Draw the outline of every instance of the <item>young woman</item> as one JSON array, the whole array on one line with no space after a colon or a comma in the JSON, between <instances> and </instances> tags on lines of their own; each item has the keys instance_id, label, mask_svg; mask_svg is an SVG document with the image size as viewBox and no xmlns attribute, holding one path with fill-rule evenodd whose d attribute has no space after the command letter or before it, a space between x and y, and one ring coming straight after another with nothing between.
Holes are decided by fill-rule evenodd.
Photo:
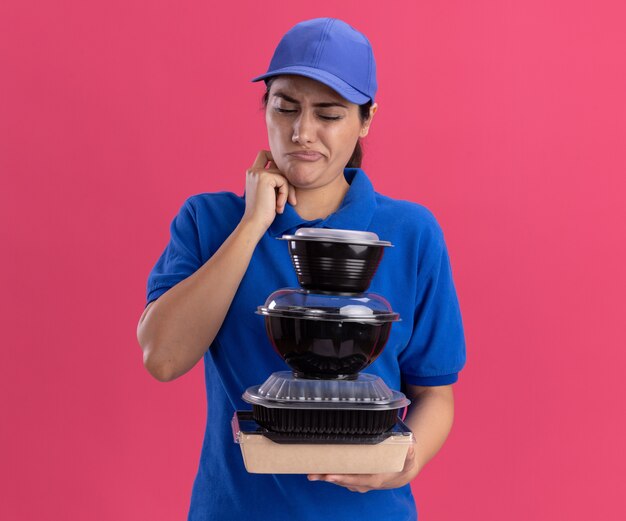
<instances>
[{"instance_id":1,"label":"young woman","mask_svg":"<svg viewBox=\"0 0 626 521\"><path fill-rule=\"evenodd\" d=\"M418 204L392 199L377 193L361 167L360 139L367 135L376 113L376 67L371 47L365 36L340 20L324 18L305 21L293 27L278 44L267 73L252 80L266 82L265 111L270 150L261 150L246 175L245 197L226 192L195 195L186 200L171 226L171 240L149 276L146 308L137 328L147 370L161 382L176 379L204 358L208 409L206 430L189 513L189 520L305 519L418 519L409 483L442 446L453 423L453 384L465 362L465 347L460 313L442 232L431 212ZM233 441L229 424L235 409L250 409L240 398L246 387L261 383L273 372L287 369L267 340L262 318L253 312L275 289L298 286L285 243L275 239L305 226L372 231L396 246L387 250L369 290L384 296L403 319L394 325L383 353L366 371L382 377L389 387L403 391L412 401L405 420L417 439L400 473L362 475L262 475L246 473L239 448Z\"/></svg>"}]
</instances>

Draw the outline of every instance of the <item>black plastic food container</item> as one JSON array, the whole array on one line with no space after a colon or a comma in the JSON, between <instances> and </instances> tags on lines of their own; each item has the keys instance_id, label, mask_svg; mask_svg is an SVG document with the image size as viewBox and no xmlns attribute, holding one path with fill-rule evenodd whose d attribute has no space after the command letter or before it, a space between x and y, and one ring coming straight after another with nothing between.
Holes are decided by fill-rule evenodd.
<instances>
[{"instance_id":1,"label":"black plastic food container","mask_svg":"<svg viewBox=\"0 0 626 521\"><path fill-rule=\"evenodd\" d=\"M398 410L384 410L380 411L351 409L347 410L335 409L278 409L266 407L259 405L253 405L253 418L261 425L271 431L298 434L380 434L394 426L398 418Z\"/></svg>"},{"instance_id":2,"label":"black plastic food container","mask_svg":"<svg viewBox=\"0 0 626 521\"><path fill-rule=\"evenodd\" d=\"M389 430L397 422L399 414L410 402L403 394L389 389L379 377L369 374L360 374L354 381L301 379L288 372L278 372L273 374L260 386L254 386L247 389L243 396L244 401L252 404L252 413L255 421L270 431L295 435L304 434L326 434L353 435L379 434Z\"/></svg>"},{"instance_id":3,"label":"black plastic food container","mask_svg":"<svg viewBox=\"0 0 626 521\"><path fill-rule=\"evenodd\" d=\"M324 379L333 378L354 379L358 373L371 364L381 353L389 337L392 322L399 320L398 314L392 312L388 302L380 296L372 294L362 294L355 296L316 294L297 289L284 289L273 293L267 300L265 305L258 308L258 313L264 315L267 335L273 347L297 376Z\"/></svg>"},{"instance_id":4,"label":"black plastic food container","mask_svg":"<svg viewBox=\"0 0 626 521\"><path fill-rule=\"evenodd\" d=\"M351 378L372 363L381 353L389 337L391 322L373 323L342 322L318 319L312 320L290 316L278 316L266 315L265 323L268 336L274 348L287 364L299 376L318 378Z\"/></svg>"},{"instance_id":5,"label":"black plastic food container","mask_svg":"<svg viewBox=\"0 0 626 521\"><path fill-rule=\"evenodd\" d=\"M293 235L285 235L280 239L287 240L292 261L300 285L307 290L348 293L357 293L366 291L369 287L384 253L384 248L393 245L386 241L380 241L375 233L346 230L315 228L301 228Z\"/></svg>"}]
</instances>

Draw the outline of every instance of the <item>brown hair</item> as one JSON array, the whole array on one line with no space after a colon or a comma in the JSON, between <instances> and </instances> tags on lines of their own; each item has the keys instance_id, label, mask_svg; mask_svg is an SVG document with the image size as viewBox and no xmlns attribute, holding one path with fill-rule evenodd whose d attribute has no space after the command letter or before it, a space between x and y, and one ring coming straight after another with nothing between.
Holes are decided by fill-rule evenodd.
<instances>
[{"instance_id":1,"label":"brown hair","mask_svg":"<svg viewBox=\"0 0 626 521\"><path fill-rule=\"evenodd\" d=\"M360 168L362 163L363 153L360 137L357 142L354 150L346 166L348 168ZM371 100L359 106L359 116L363 124L368 120L370 115L370 109L372 105L372 101ZM274 76L265 80L266 86L266 91L262 98L262 102L263 108L266 108L269 98L269 93L272 82L279 76Z\"/></svg>"}]
</instances>

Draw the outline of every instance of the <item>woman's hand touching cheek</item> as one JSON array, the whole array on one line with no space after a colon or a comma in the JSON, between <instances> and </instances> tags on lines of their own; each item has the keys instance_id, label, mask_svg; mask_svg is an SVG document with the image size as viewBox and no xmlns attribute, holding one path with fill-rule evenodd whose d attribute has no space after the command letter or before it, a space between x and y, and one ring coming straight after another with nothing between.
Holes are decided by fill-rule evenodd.
<instances>
[{"instance_id":1,"label":"woman's hand touching cheek","mask_svg":"<svg viewBox=\"0 0 626 521\"><path fill-rule=\"evenodd\" d=\"M246 172L246 186L245 190L246 204L243 220L253 223L258 227L260 233L264 233L272 223L276 215L282 213L288 200L294 207L296 203L295 189L276 166L270 151L266 150L260 150L254 163Z\"/></svg>"}]
</instances>

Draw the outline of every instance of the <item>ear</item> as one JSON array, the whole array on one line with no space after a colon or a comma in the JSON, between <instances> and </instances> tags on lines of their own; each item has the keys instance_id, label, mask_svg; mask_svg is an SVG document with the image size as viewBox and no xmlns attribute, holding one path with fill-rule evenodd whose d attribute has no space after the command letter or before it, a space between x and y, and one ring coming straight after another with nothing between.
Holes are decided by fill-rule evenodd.
<instances>
[{"instance_id":1,"label":"ear","mask_svg":"<svg viewBox=\"0 0 626 521\"><path fill-rule=\"evenodd\" d=\"M370 126L374 116L378 109L378 107L377 103L374 103L370 108L369 118L367 120L363 125L360 132L359 137L363 138L368 135Z\"/></svg>"}]
</instances>

